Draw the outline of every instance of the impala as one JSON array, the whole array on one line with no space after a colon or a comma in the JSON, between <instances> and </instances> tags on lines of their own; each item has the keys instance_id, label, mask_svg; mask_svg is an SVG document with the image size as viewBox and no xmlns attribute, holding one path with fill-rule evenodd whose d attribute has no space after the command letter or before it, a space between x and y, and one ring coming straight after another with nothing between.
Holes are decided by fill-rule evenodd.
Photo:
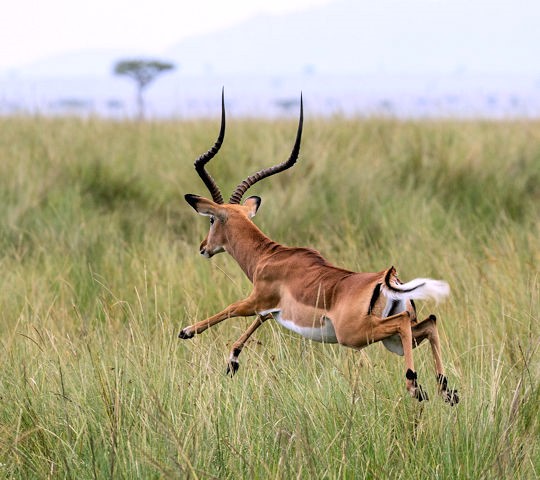
<instances>
[{"instance_id":1,"label":"impala","mask_svg":"<svg viewBox=\"0 0 540 480\"><path fill-rule=\"evenodd\" d=\"M211 194L212 200L191 194L185 195L186 201L201 215L210 217L210 230L200 246L200 252L206 259L224 251L232 256L252 283L254 288L247 298L236 301L217 314L182 329L178 337L188 339L229 318L241 316L256 316L255 320L233 345L229 357L227 372L233 375L239 368L238 358L248 338L268 319L272 318L285 327L311 340L328 343L336 343L356 349L361 349L380 340L387 349L404 357L406 370L405 377L406 387L411 396L422 402L428 396L418 382L413 360L413 349L425 339L429 341L434 360L439 394L452 406L460 401L456 390L448 388L441 358L441 349L435 315L430 315L422 322L417 321L414 299L441 299L449 294L449 285L442 281L419 277L406 283L399 282L394 266L376 273L358 273L334 266L313 249L283 246L267 237L252 221L261 204L260 197L252 196L240 203L246 191L258 181L292 167L297 161L300 148L303 123L303 103L300 99L300 115L296 138L290 157L284 162L249 176L236 187L229 200L225 203L219 188L205 167L221 148L225 132L225 107L222 93L221 127L217 140L211 149L196 160L195 168Z\"/></svg>"}]
</instances>

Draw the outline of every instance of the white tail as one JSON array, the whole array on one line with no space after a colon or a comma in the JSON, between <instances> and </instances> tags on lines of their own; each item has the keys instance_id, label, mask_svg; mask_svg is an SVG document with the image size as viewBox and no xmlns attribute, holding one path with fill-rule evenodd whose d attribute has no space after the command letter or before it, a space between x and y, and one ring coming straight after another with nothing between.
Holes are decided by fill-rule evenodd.
<instances>
[{"instance_id":1,"label":"white tail","mask_svg":"<svg viewBox=\"0 0 540 480\"><path fill-rule=\"evenodd\" d=\"M432 299L439 302L449 295L450 291L450 287L445 281L426 278L418 278L403 284L397 282L387 274L382 290L383 294L388 298L396 300L415 299L421 300L428 299ZM394 269L390 269L390 274Z\"/></svg>"}]
</instances>

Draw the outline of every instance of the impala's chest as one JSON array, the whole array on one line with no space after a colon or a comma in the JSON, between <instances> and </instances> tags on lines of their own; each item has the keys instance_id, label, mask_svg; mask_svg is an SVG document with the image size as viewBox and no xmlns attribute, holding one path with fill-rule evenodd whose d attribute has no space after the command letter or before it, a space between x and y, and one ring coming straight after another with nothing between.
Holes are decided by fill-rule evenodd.
<instances>
[{"instance_id":1,"label":"impala's chest","mask_svg":"<svg viewBox=\"0 0 540 480\"><path fill-rule=\"evenodd\" d=\"M271 313L277 322L284 327L299 334L308 339L319 342L328 343L338 343L333 324L330 318L323 316L312 317L311 321L288 314L289 312L284 314L282 310L271 310L269 311L261 312L261 314L266 314Z\"/></svg>"}]
</instances>

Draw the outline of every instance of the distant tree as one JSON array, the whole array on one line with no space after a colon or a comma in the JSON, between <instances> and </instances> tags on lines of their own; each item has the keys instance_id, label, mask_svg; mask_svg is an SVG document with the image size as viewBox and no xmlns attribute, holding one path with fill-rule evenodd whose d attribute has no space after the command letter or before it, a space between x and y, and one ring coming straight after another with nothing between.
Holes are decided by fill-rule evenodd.
<instances>
[{"instance_id":1,"label":"distant tree","mask_svg":"<svg viewBox=\"0 0 540 480\"><path fill-rule=\"evenodd\" d=\"M156 78L161 74L167 71L173 70L177 67L172 63L155 60L133 59L125 59L117 62L114 67L114 74L121 76L127 76L135 81L137 88L137 101L139 118L144 118L145 108L143 93L147 86Z\"/></svg>"}]
</instances>

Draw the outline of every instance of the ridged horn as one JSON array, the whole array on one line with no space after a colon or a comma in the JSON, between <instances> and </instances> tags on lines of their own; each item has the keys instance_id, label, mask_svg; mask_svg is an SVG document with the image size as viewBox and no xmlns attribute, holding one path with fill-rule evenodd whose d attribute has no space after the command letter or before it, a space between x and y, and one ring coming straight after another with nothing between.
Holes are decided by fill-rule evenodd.
<instances>
[{"instance_id":1,"label":"ridged horn","mask_svg":"<svg viewBox=\"0 0 540 480\"><path fill-rule=\"evenodd\" d=\"M214 201L219 204L223 204L224 202L221 192L217 184L210 174L206 171L205 166L218 152L223 142L225 131L225 116L224 93L224 89L222 89L222 105L221 126L218 138L212 148L198 158L194 163L195 168L198 174L205 184L211 194Z\"/></svg>"},{"instance_id":2,"label":"ridged horn","mask_svg":"<svg viewBox=\"0 0 540 480\"><path fill-rule=\"evenodd\" d=\"M232 204L239 204L246 191L257 182L265 178L281 172L293 166L296 162L299 154L300 148L303 124L303 100L301 94L300 103L300 116L295 143L290 156L288 160L277 165L262 170L248 177L237 186L230 198L229 203Z\"/></svg>"}]
</instances>

